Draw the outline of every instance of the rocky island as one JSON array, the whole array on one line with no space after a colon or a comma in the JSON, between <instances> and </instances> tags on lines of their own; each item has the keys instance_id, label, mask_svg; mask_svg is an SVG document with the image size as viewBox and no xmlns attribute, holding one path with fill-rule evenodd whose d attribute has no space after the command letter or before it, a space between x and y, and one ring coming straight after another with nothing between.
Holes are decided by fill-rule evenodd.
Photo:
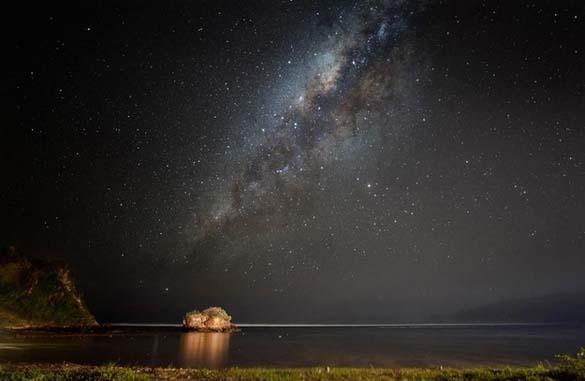
<instances>
[{"instance_id":1,"label":"rocky island","mask_svg":"<svg viewBox=\"0 0 585 381\"><path fill-rule=\"evenodd\" d=\"M76 288L70 269L63 263L42 259L31 258L23 255L14 247L0 248L0 328L29 328L94 327L98 325L94 317L89 311Z\"/></svg>"},{"instance_id":2,"label":"rocky island","mask_svg":"<svg viewBox=\"0 0 585 381\"><path fill-rule=\"evenodd\" d=\"M225 310L219 307L210 307L200 312L196 310L186 313L186 314L183 320L183 329L206 332L229 332L238 328L231 321L231 316L229 316Z\"/></svg>"}]
</instances>

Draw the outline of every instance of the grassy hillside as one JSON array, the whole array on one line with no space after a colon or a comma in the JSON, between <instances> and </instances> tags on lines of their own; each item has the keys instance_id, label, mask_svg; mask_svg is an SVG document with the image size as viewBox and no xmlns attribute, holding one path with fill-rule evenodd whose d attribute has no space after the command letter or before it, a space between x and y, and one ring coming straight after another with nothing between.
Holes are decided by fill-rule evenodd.
<instances>
[{"instance_id":1,"label":"grassy hillside","mask_svg":"<svg viewBox=\"0 0 585 381\"><path fill-rule=\"evenodd\" d=\"M14 248L0 249L0 327L67 326L83 326L96 324L95 319L85 306L79 294L76 289L70 272L66 265L55 262L28 258L20 254Z\"/></svg>"}]
</instances>

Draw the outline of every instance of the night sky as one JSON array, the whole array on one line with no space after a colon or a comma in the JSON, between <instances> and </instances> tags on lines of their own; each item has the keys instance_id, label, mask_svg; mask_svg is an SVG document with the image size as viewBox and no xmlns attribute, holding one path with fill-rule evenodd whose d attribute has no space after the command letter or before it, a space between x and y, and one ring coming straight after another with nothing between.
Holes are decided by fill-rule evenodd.
<instances>
[{"instance_id":1,"label":"night sky","mask_svg":"<svg viewBox=\"0 0 585 381\"><path fill-rule=\"evenodd\" d=\"M5 60L14 65L8 94L11 101L2 128L1 244L16 246L29 255L64 259L70 264L88 304L100 321L178 322L186 310L222 305L240 322L413 321L507 299L585 291L585 4L579 1L274 1L257 1L87 2L39 7L26 3L10 17L13 53L4 53Z\"/></svg>"}]
</instances>

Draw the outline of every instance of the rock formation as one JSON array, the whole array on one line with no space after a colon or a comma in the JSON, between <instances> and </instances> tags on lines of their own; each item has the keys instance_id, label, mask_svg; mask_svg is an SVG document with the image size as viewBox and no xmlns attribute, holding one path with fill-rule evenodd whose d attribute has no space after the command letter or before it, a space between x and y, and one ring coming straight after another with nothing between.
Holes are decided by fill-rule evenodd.
<instances>
[{"instance_id":1,"label":"rock formation","mask_svg":"<svg viewBox=\"0 0 585 381\"><path fill-rule=\"evenodd\" d=\"M196 310L187 313L183 320L183 328L190 330L218 332L225 332L234 330L237 327L231 323L231 316L228 315L225 310L219 307L210 307L201 312Z\"/></svg>"},{"instance_id":2,"label":"rock formation","mask_svg":"<svg viewBox=\"0 0 585 381\"><path fill-rule=\"evenodd\" d=\"M13 247L0 249L0 328L66 327L88 327L97 325L95 318L88 310L76 288L69 268L64 264L52 261L29 258L21 254Z\"/></svg>"}]
</instances>

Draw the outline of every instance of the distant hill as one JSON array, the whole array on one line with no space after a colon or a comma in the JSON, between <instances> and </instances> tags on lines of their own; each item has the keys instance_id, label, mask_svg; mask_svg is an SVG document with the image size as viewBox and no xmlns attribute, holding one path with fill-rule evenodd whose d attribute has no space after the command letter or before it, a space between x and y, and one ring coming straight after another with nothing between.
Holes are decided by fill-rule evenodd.
<instances>
[{"instance_id":1,"label":"distant hill","mask_svg":"<svg viewBox=\"0 0 585 381\"><path fill-rule=\"evenodd\" d=\"M14 247L0 249L0 328L15 327L60 326L89 326L97 324L95 318L88 310L75 287L70 271L65 264L51 261L28 258L19 253Z\"/></svg>"},{"instance_id":2,"label":"distant hill","mask_svg":"<svg viewBox=\"0 0 585 381\"><path fill-rule=\"evenodd\" d=\"M466 310L450 316L445 320L461 322L585 322L585 293L563 293L531 298L517 299L511 299Z\"/></svg>"}]
</instances>

